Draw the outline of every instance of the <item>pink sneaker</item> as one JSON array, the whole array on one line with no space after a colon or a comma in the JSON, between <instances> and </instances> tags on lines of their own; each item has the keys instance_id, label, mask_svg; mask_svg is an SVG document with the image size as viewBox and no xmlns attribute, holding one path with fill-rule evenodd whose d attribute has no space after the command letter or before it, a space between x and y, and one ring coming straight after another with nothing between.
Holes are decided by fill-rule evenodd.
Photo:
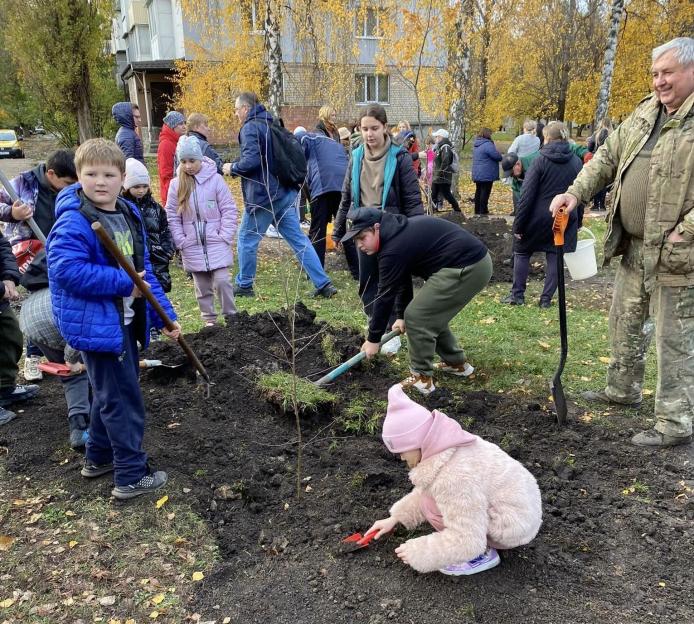
<instances>
[{"instance_id":1,"label":"pink sneaker","mask_svg":"<svg viewBox=\"0 0 694 624\"><path fill-rule=\"evenodd\" d=\"M497 552L494 548L489 548L483 553L470 561L458 564L453 564L439 570L442 574L459 576L462 575L471 575L491 569L497 566L500 562L500 558Z\"/></svg>"}]
</instances>

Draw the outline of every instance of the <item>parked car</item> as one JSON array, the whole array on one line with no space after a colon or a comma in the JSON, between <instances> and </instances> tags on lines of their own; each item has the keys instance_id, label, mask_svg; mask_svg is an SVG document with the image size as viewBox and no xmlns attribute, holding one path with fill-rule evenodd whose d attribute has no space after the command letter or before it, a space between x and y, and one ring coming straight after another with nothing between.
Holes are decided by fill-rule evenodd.
<instances>
[{"instance_id":1,"label":"parked car","mask_svg":"<svg viewBox=\"0 0 694 624\"><path fill-rule=\"evenodd\" d=\"M14 130L8 129L0 129L0 158L4 157L11 158L24 158L24 153L18 138Z\"/></svg>"},{"instance_id":2,"label":"parked car","mask_svg":"<svg viewBox=\"0 0 694 624\"><path fill-rule=\"evenodd\" d=\"M44 135L46 134L46 130L40 125L39 125L35 127L33 131L33 134L38 135Z\"/></svg>"}]
</instances>

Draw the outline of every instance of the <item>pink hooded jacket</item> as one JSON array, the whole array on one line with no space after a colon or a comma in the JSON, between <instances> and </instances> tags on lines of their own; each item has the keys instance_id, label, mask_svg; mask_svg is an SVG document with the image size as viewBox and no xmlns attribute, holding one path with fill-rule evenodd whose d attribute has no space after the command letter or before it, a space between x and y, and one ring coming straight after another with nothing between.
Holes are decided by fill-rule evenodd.
<instances>
[{"instance_id":1,"label":"pink hooded jacket","mask_svg":"<svg viewBox=\"0 0 694 624\"><path fill-rule=\"evenodd\" d=\"M427 519L439 532L409 540L403 545L411 566L419 572L431 572L452 564L467 561L481 554L489 546L502 549L508 549L528 543L536 536L542 521L541 495L536 480L526 468L495 445L464 431L456 421L437 411L430 412L408 398L399 385L390 388L388 412L383 426L383 437L387 447L395 454L418 448L422 450L422 460L408 475L415 489L393 505L389 514L411 530Z\"/></svg>"},{"instance_id":2,"label":"pink hooded jacket","mask_svg":"<svg viewBox=\"0 0 694 624\"><path fill-rule=\"evenodd\" d=\"M180 174L170 182L165 210L174 244L181 252L184 269L191 272L207 272L220 268L231 266L233 262L232 246L237 224L238 211L230 191L223 179L217 172L216 165L211 159L203 157L201 171L195 175L196 186L188 201L188 206L182 213L178 214L178 193Z\"/></svg>"}]
</instances>

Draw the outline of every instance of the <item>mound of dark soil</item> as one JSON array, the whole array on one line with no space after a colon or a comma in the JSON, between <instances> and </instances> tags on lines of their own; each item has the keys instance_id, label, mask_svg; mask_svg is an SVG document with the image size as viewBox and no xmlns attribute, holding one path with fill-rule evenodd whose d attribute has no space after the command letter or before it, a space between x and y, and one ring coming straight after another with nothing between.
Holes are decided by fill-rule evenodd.
<instances>
[{"instance_id":1,"label":"mound of dark soil","mask_svg":"<svg viewBox=\"0 0 694 624\"><path fill-rule=\"evenodd\" d=\"M452 212L441 217L451 222L456 223L481 240L488 248L493 260L493 269L492 282L513 282L513 268L511 263L513 252L513 233L511 225L503 218L492 218L475 216L466 218L462 217L460 213ZM531 265L529 279L544 279L544 254L535 254L531 259Z\"/></svg>"},{"instance_id":2,"label":"mound of dark soil","mask_svg":"<svg viewBox=\"0 0 694 624\"><path fill-rule=\"evenodd\" d=\"M193 608L207 620L229 613L235 622L272 624L379 623L388 621L423 624L449 622L574 624L692 622L691 562L694 556L694 474L691 450L681 448L656 452L629 447L628 437L633 421L614 415L609 426L591 424L588 417L558 430L544 400L539 401L478 391L459 393L460 384L441 379L442 388L423 403L448 413L474 432L502 446L534 473L544 496L544 524L538 537L528 546L502 553L502 564L494 570L466 579L416 573L396 559L392 549L409 537L404 530L358 553L339 555L339 538L386 516L389 506L410 489L403 463L388 453L377 436L348 436L336 422L353 399L382 402L397 376L383 361L347 374L332 387L339 398L333 412L304 422L303 433L305 442L300 501L296 495L296 451L293 419L280 415L261 398L254 381L259 372L287 369L289 323L286 315L240 315L230 327L208 328L189 338L215 382L208 400L185 378L163 384L145 373L141 385L150 411L145 444L155 466L169 471L171 480L166 491L172 500L191 500L218 540L223 558L216 572L206 576ZM27 405L26 414L0 429L0 445L9 448L5 462L10 470L38 479L66 480L77 496L109 495L109 478L88 482L79 477L80 456L63 465L50 460L53 450L66 439L66 416L58 383L46 381L39 399ZM357 350L361 337L314 324L311 312L300 307L295 323L297 367L302 375L318 376L328 366L320 345L327 333L343 357ZM180 359L173 345L163 343L151 351L172 364Z\"/></svg>"}]
</instances>

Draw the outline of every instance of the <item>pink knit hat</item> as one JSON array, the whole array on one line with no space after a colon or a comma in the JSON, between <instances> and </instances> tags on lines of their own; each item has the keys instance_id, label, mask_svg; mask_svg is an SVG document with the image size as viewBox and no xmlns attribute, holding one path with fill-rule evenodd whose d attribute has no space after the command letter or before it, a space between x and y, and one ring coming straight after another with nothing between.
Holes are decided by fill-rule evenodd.
<instances>
[{"instance_id":1,"label":"pink knit hat","mask_svg":"<svg viewBox=\"0 0 694 624\"><path fill-rule=\"evenodd\" d=\"M410 399L404 392L400 384L391 387L388 393L388 408L382 431L382 438L388 449L395 454L421 448L422 460L450 448L474 442L478 437L462 429L459 423L436 410L432 412Z\"/></svg>"}]
</instances>

